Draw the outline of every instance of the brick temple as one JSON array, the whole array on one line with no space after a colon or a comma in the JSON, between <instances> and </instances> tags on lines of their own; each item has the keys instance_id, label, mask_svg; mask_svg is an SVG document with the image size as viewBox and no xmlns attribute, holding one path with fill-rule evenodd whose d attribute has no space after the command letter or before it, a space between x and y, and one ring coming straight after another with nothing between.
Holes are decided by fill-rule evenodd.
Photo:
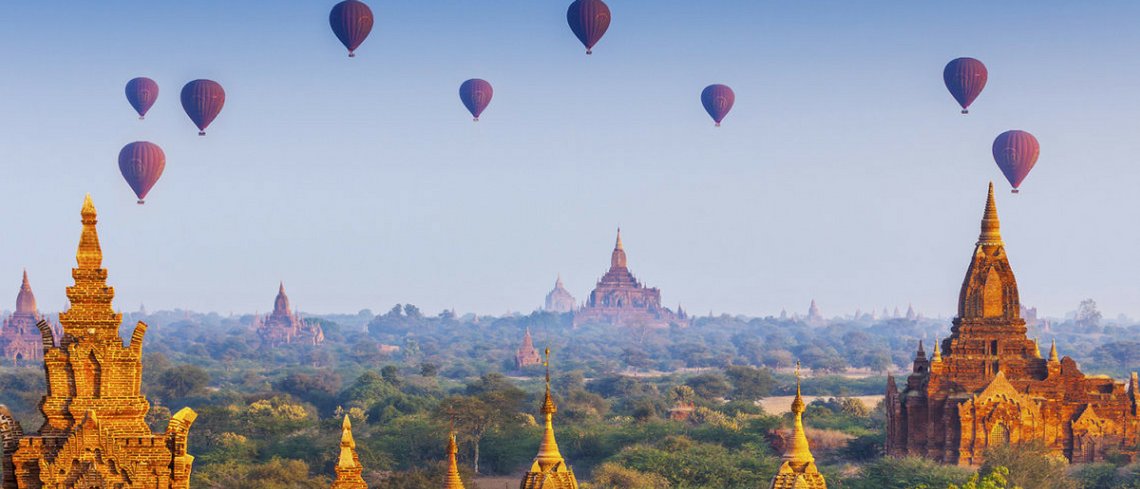
<instances>
[{"instance_id":1,"label":"brick temple","mask_svg":"<svg viewBox=\"0 0 1140 489\"><path fill-rule=\"evenodd\" d=\"M675 313L661 305L661 294L659 289L646 287L630 272L619 229L617 235L616 244L611 256L611 267L599 281L583 307L574 313L573 326L585 324L604 324L635 327L667 327L673 324L687 326L689 322L683 312Z\"/></svg>"},{"instance_id":2,"label":"brick temple","mask_svg":"<svg viewBox=\"0 0 1140 489\"><path fill-rule=\"evenodd\" d=\"M306 321L298 313L291 310L289 299L285 292L282 282L275 300L273 312L266 316L257 318L253 325L262 342L263 346L276 347L288 344L301 343L316 345L324 342L324 335L323 330L319 324Z\"/></svg>"},{"instance_id":3,"label":"brick temple","mask_svg":"<svg viewBox=\"0 0 1140 489\"><path fill-rule=\"evenodd\" d=\"M141 322L136 325L127 346L118 334L122 316L112 309L114 289L106 284L107 272L102 266L102 255L96 229L96 211L88 195L82 209L82 231L77 254L78 266L71 271L76 285L66 288L71 307L59 316L63 332L57 343L51 328L43 321L38 322L48 391L40 406L45 422L36 433L24 434L22 427L0 405L0 439L2 446L3 477L0 483L2 489L113 488L120 489L188 489L193 457L187 453L187 435L197 415L186 407L172 417L165 433L153 433L144 420L151 406L140 392L142 344L147 325Z\"/></svg>"},{"instance_id":4,"label":"brick temple","mask_svg":"<svg viewBox=\"0 0 1140 489\"><path fill-rule=\"evenodd\" d=\"M535 349L532 336L529 329L527 327L522 344L516 352L516 368L521 369L527 367L540 365L543 363L539 352Z\"/></svg>"},{"instance_id":5,"label":"brick temple","mask_svg":"<svg viewBox=\"0 0 1140 489\"><path fill-rule=\"evenodd\" d=\"M930 359L920 343L912 369L900 393L893 377L889 377L886 398L888 425L886 448L894 456L915 455L950 464L981 465L986 448L1035 440L1074 463L1103 461L1111 451L1134 457L1138 439L1140 397L1136 372L1132 374L1129 386L1105 376L1085 376L1071 357L1059 357L1054 344L1047 358L1043 358L1036 342L1027 337L1016 281L1006 255L991 183L978 239L960 292L957 317L953 321L950 336L935 345Z\"/></svg>"},{"instance_id":6,"label":"brick temple","mask_svg":"<svg viewBox=\"0 0 1140 489\"><path fill-rule=\"evenodd\" d=\"M556 280L555 286L547 295L545 299L544 310L548 312L563 313L572 312L576 305L576 299L564 288L562 280L559 274Z\"/></svg>"},{"instance_id":7,"label":"brick temple","mask_svg":"<svg viewBox=\"0 0 1140 489\"><path fill-rule=\"evenodd\" d=\"M362 476L363 467L356 449L356 444L352 432L351 421L346 414L342 424L342 434L339 454L334 468L336 476L330 489L368 489Z\"/></svg>"},{"instance_id":8,"label":"brick temple","mask_svg":"<svg viewBox=\"0 0 1140 489\"><path fill-rule=\"evenodd\" d=\"M0 330L0 355L7 363L15 366L37 364L43 360L43 347L42 336L36 324L44 319L37 309L36 301L29 282L27 272L25 271L20 289L17 295L15 312L5 319ZM60 332L54 324L52 328L56 338L60 336Z\"/></svg>"}]
</instances>

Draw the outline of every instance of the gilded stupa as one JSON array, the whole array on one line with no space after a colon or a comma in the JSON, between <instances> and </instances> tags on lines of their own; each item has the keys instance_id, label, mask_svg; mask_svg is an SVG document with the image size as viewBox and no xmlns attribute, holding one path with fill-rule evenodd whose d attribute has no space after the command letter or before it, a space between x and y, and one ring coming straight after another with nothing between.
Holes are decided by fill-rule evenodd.
<instances>
[{"instance_id":1,"label":"gilded stupa","mask_svg":"<svg viewBox=\"0 0 1140 489\"><path fill-rule=\"evenodd\" d=\"M197 415L189 408L182 409L171 418L165 433L153 433L144 420L151 406L141 392L142 346L147 324L138 321L126 346L118 334L122 316L112 309L113 287L106 285L107 270L102 268L102 256L96 226L96 211L88 195L82 209L82 231L77 253L77 267L72 270L74 285L66 288L70 308L59 316L63 332L59 341L46 321L38 321L48 390L39 406L45 421L37 432L25 434L19 425L0 406L0 433L3 474L0 484L1 489L92 488L139 489L188 489L193 456L187 453L188 432Z\"/></svg>"},{"instance_id":2,"label":"gilded stupa","mask_svg":"<svg viewBox=\"0 0 1140 489\"><path fill-rule=\"evenodd\" d=\"M448 469L445 478L443 489L466 489L461 479L458 468L457 459L458 448L454 432L451 432L447 448L448 458Z\"/></svg>"},{"instance_id":3,"label":"gilded stupa","mask_svg":"<svg viewBox=\"0 0 1140 489\"><path fill-rule=\"evenodd\" d=\"M546 382L546 387L544 399L541 409L544 419L544 435L539 447L538 453L530 469L524 476L520 484L520 489L578 489L578 483L572 471L559 451L555 437L552 419L557 410L551 392L551 384L549 366L549 348L545 350Z\"/></svg>"},{"instance_id":4,"label":"gilded stupa","mask_svg":"<svg viewBox=\"0 0 1140 489\"><path fill-rule=\"evenodd\" d=\"M792 437L782 458L782 462L771 484L769 489L826 489L826 483L824 477L818 470L804 431L802 416L806 407L801 395L799 365L797 361L796 370L797 391L792 404L792 412L794 416L794 423Z\"/></svg>"},{"instance_id":5,"label":"gilded stupa","mask_svg":"<svg viewBox=\"0 0 1140 489\"><path fill-rule=\"evenodd\" d=\"M368 489L362 476L363 468L359 458L351 428L351 422L347 414L342 424L342 434L339 454L335 468L336 478L330 489Z\"/></svg>"}]
</instances>

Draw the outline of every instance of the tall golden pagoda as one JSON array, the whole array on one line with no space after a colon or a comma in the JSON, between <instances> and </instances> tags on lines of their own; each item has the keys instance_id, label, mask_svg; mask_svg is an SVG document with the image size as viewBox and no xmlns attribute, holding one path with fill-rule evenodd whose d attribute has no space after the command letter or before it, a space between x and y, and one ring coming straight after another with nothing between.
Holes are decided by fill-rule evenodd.
<instances>
[{"instance_id":1,"label":"tall golden pagoda","mask_svg":"<svg viewBox=\"0 0 1140 489\"><path fill-rule=\"evenodd\" d=\"M794 416L794 424L792 438L788 448L783 457L783 461L771 483L770 489L826 489L826 483L822 474L818 471L805 434L802 420L805 404L802 398L800 388L800 365L797 361L796 371L797 392L792 404L792 412Z\"/></svg>"},{"instance_id":2,"label":"tall golden pagoda","mask_svg":"<svg viewBox=\"0 0 1140 489\"><path fill-rule=\"evenodd\" d=\"M445 478L443 489L466 489L460 477L457 461L457 455L458 449L454 432L450 433L447 450L448 454L448 469Z\"/></svg>"},{"instance_id":3,"label":"tall golden pagoda","mask_svg":"<svg viewBox=\"0 0 1140 489\"><path fill-rule=\"evenodd\" d=\"M144 420L150 406L140 391L142 346L147 324L138 322L126 346L118 334L122 317L112 309L113 287L107 285L107 270L102 268L102 254L96 229L97 217L91 198L87 195L82 210L82 231L77 253L77 267L72 270L74 285L66 288L71 307L59 316L63 332L57 343L50 326L43 320L37 324L42 337L43 359L48 391L39 406L45 420L38 432L24 434L19 426L0 408L0 440L4 440L1 460L4 470L0 489L80 488L157 489L188 489L193 456L187 453L188 432L197 415L189 408L182 409L172 417L165 433L153 433Z\"/></svg>"},{"instance_id":4,"label":"tall golden pagoda","mask_svg":"<svg viewBox=\"0 0 1140 489\"><path fill-rule=\"evenodd\" d=\"M578 489L578 484L572 470L568 465L560 453L556 442L552 420L553 415L558 411L551 393L551 385L549 363L550 351L548 347L545 351L546 381L546 388L544 400L541 409L544 419L545 429L543 438L540 444L538 453L530 469L524 476L520 484L520 489Z\"/></svg>"},{"instance_id":5,"label":"tall golden pagoda","mask_svg":"<svg viewBox=\"0 0 1140 489\"><path fill-rule=\"evenodd\" d=\"M342 436L340 446L340 452L335 469L336 478L330 489L368 489L362 477L363 468L356 450L356 446L351 429L351 421L346 413L342 426Z\"/></svg>"}]
</instances>

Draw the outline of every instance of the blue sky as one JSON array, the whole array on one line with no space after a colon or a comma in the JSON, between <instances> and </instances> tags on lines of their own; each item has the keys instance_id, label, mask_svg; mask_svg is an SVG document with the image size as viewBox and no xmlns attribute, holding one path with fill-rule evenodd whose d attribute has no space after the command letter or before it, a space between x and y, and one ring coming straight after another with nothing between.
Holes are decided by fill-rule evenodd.
<instances>
[{"instance_id":1,"label":"blue sky","mask_svg":"<svg viewBox=\"0 0 1140 489\"><path fill-rule=\"evenodd\" d=\"M270 308L278 280L284 280L295 305L312 312L380 310L409 301L432 313L444 308L493 314L534 309L560 272L572 293L582 299L607 267L615 227L622 226L631 268L645 283L662 288L664 301L697 312L766 314L805 309L813 297L828 315L912 304L931 315L952 314L980 219L987 181L998 183L1003 232L1025 303L1057 316L1092 296L1106 313L1140 315L1140 227L1136 226L1140 64L1135 2L902 2L610 1L614 24L589 58L566 25L564 1L371 1L377 26L352 60L327 27L328 2L242 1L55 3L12 1L0 5L0 91L1 228L7 232L0 267L14 298L25 266L44 311L65 307L83 194L91 192L100 211L101 235L118 306L248 312ZM989 153L993 137L1008 129L1028 129L1041 141L1042 156L1019 196L1011 196ZM116 169L118 148L133 140L153 140L168 154L166 173L141 207ZM943 64L957 56L976 56L989 66L990 82L968 116L962 116L940 81ZM227 107L201 139L176 100L182 84L194 78L214 78L227 89ZM121 93L125 81L147 75L161 85L159 100L144 123L137 120ZM736 89L736 107L717 130L698 104L702 87L722 82ZM456 97L459 83L476 76L494 83L495 99L476 125Z\"/></svg>"}]
</instances>

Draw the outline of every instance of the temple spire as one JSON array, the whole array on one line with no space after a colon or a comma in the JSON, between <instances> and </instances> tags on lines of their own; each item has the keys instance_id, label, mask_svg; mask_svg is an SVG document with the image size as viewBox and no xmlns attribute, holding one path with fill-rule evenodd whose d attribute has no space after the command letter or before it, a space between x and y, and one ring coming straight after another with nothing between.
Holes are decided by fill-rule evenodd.
<instances>
[{"instance_id":1,"label":"temple spire","mask_svg":"<svg viewBox=\"0 0 1140 489\"><path fill-rule=\"evenodd\" d=\"M102 253L96 228L97 220L97 214L91 196L87 193L81 212L81 220L83 227L77 253L77 263L79 269L92 270L101 268Z\"/></svg>"},{"instance_id":2,"label":"temple spire","mask_svg":"<svg viewBox=\"0 0 1140 489\"><path fill-rule=\"evenodd\" d=\"M990 182L985 210L981 224L981 231L977 245L1003 245L1000 233L1000 222L998 216L994 195L994 187L992 182Z\"/></svg>"},{"instance_id":3,"label":"temple spire","mask_svg":"<svg viewBox=\"0 0 1140 489\"><path fill-rule=\"evenodd\" d=\"M809 445L805 434L802 420L802 416L806 408L801 394L800 363L797 361L795 372L796 382L796 395L792 404L792 412L794 416L794 421L792 437L788 450L783 456L783 460L787 462L800 463L805 463L814 462L814 458L810 451Z\"/></svg>"},{"instance_id":4,"label":"temple spire","mask_svg":"<svg viewBox=\"0 0 1140 489\"><path fill-rule=\"evenodd\" d=\"M621 235L620 226L617 230L617 234L615 246L615 250L622 250L623 248L623 244L621 239Z\"/></svg>"},{"instance_id":5,"label":"temple spire","mask_svg":"<svg viewBox=\"0 0 1140 489\"><path fill-rule=\"evenodd\" d=\"M336 478L331 487L333 489L368 489L362 477L363 468L360 462L352 432L351 420L346 413L342 426L342 433L340 447L340 451L335 468Z\"/></svg>"},{"instance_id":6,"label":"temple spire","mask_svg":"<svg viewBox=\"0 0 1140 489\"><path fill-rule=\"evenodd\" d=\"M75 285L67 287L66 293L70 304L68 310L60 313L60 321L64 326L64 330L76 336L92 336L109 341L119 340L118 332L122 319L121 315L115 312L112 307L114 288L107 285L107 271L102 268L102 254L97 231L97 213L89 193L85 198L81 211L82 231L76 254L77 266L71 270Z\"/></svg>"},{"instance_id":7,"label":"temple spire","mask_svg":"<svg viewBox=\"0 0 1140 489\"><path fill-rule=\"evenodd\" d=\"M621 238L620 228L618 228L616 241L614 250L613 250L611 258L611 268L627 268L627 259Z\"/></svg>"},{"instance_id":8,"label":"temple spire","mask_svg":"<svg viewBox=\"0 0 1140 489\"><path fill-rule=\"evenodd\" d=\"M1049 359L1050 362L1060 362L1058 352L1056 346L1056 342L1053 338L1050 350Z\"/></svg>"},{"instance_id":9,"label":"temple spire","mask_svg":"<svg viewBox=\"0 0 1140 489\"><path fill-rule=\"evenodd\" d=\"M546 368L545 383L545 392L544 399L541 409L544 419L545 430L543 438L540 444L537 461L542 465L552 465L560 462L564 463L556 442L554 432L552 420L553 416L558 410L553 399L551 389L551 381L549 360L550 354L550 350L548 346L544 352L544 367Z\"/></svg>"},{"instance_id":10,"label":"temple spire","mask_svg":"<svg viewBox=\"0 0 1140 489\"><path fill-rule=\"evenodd\" d=\"M449 440L447 449L448 457L448 469L445 477L445 481L443 489L465 489L458 470L457 457L458 449L455 434L453 431L449 436Z\"/></svg>"},{"instance_id":11,"label":"temple spire","mask_svg":"<svg viewBox=\"0 0 1140 489\"><path fill-rule=\"evenodd\" d=\"M933 353L932 356L932 362L942 362L942 356L941 354L939 340L936 338L935 340Z\"/></svg>"},{"instance_id":12,"label":"temple spire","mask_svg":"<svg viewBox=\"0 0 1140 489\"><path fill-rule=\"evenodd\" d=\"M36 309L36 301L30 285L26 269L23 273L22 283L17 296L16 304L16 313L35 313Z\"/></svg>"},{"instance_id":13,"label":"temple spire","mask_svg":"<svg viewBox=\"0 0 1140 489\"><path fill-rule=\"evenodd\" d=\"M801 393L800 382L800 364L797 360L795 372L796 378L796 395L792 404L792 412L794 416L793 432L787 449L782 458L782 462L769 486L772 489L826 489L826 482L822 474L818 471L805 434L802 419L805 406ZM889 378L888 383L893 379Z\"/></svg>"},{"instance_id":14,"label":"temple spire","mask_svg":"<svg viewBox=\"0 0 1140 489\"><path fill-rule=\"evenodd\" d=\"M544 434L536 457L530 469L523 477L520 489L577 489L578 485L575 476L560 453L555 439L552 418L557 411L551 392L550 363L550 349L546 347L544 362L546 368L545 391L544 399L541 409L544 419Z\"/></svg>"}]
</instances>

